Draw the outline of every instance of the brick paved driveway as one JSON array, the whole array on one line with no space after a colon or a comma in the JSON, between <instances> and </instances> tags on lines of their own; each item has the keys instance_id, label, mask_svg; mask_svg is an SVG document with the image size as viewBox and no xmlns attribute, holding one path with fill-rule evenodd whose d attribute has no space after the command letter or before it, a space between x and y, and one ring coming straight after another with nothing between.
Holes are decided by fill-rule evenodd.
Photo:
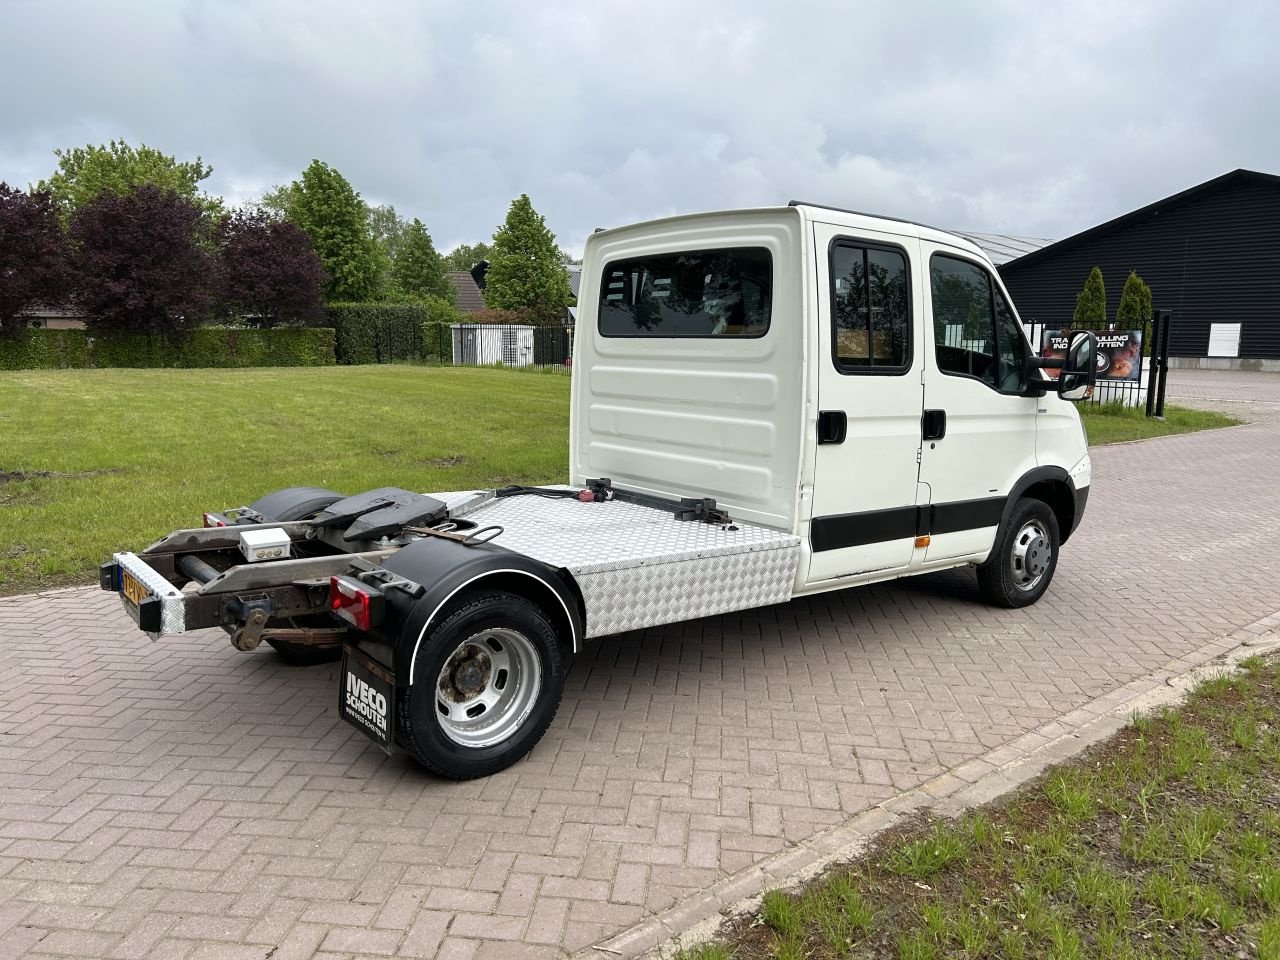
<instances>
[{"instance_id":1,"label":"brick paved driveway","mask_svg":"<svg viewBox=\"0 0 1280 960\"><path fill-rule=\"evenodd\" d=\"M598 940L850 815L972 758L1279 607L1280 376L1173 373L1171 394L1205 398L1262 421L1243 428L1095 450L1095 483L1086 523L1068 548L1049 597L1027 612L994 611L975 602L969 575L951 574L817 597L759 611L606 639L577 659L560 717L531 758L501 776L462 785L433 780L402 759L388 759L335 718L334 668L290 669L269 654L239 655L220 632L150 643L134 631L112 598L91 590L0 600L0 956L292 958L322 956L552 957Z\"/></svg>"}]
</instances>

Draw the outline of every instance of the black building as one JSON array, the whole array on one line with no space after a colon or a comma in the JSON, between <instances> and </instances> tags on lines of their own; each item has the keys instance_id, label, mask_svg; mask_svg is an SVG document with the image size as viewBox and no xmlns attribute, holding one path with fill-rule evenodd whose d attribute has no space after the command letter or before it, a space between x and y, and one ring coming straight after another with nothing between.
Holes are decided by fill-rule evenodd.
<instances>
[{"instance_id":1,"label":"black building","mask_svg":"<svg viewBox=\"0 0 1280 960\"><path fill-rule=\"evenodd\" d=\"M1174 310L1170 355L1197 359L1210 356L1210 335L1214 334L1214 356L1229 356L1234 343L1237 357L1247 360L1280 360L1280 176L1239 169L1003 264L999 269L1024 322L1069 327L1077 297L1092 267L1100 266L1108 289L1108 317L1113 316L1128 272L1135 269L1151 288L1153 307ZM1236 344L1234 323L1240 325Z\"/></svg>"}]
</instances>

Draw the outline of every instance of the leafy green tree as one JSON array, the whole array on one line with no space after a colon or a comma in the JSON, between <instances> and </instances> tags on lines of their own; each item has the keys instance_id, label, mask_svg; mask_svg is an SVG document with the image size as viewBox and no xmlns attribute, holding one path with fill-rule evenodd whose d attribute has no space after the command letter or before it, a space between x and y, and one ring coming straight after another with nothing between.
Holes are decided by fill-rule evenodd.
<instances>
[{"instance_id":1,"label":"leafy green tree","mask_svg":"<svg viewBox=\"0 0 1280 960\"><path fill-rule=\"evenodd\" d=\"M278 185L268 191L257 203L257 207L276 219L289 219L289 211L293 196L293 185Z\"/></svg>"},{"instance_id":2,"label":"leafy green tree","mask_svg":"<svg viewBox=\"0 0 1280 960\"><path fill-rule=\"evenodd\" d=\"M505 222L495 234L484 294L486 305L491 308L523 311L533 319L548 321L560 315L572 300L568 279L554 235L547 227L544 218L536 212L525 193L511 203Z\"/></svg>"},{"instance_id":3,"label":"leafy green tree","mask_svg":"<svg viewBox=\"0 0 1280 960\"><path fill-rule=\"evenodd\" d=\"M1105 326L1107 320L1106 297L1103 275L1099 267L1095 266L1091 271L1082 290L1078 295L1073 318L1073 325L1078 328L1087 329L1099 329Z\"/></svg>"},{"instance_id":4,"label":"leafy green tree","mask_svg":"<svg viewBox=\"0 0 1280 960\"><path fill-rule=\"evenodd\" d=\"M483 260L490 260L492 256L492 245L485 242L481 242L474 244L462 244L455 248L443 257L446 271L470 271L475 264Z\"/></svg>"},{"instance_id":5,"label":"leafy green tree","mask_svg":"<svg viewBox=\"0 0 1280 960\"><path fill-rule=\"evenodd\" d=\"M175 157L145 145L135 148L122 141L113 140L105 145L80 147L53 151L58 159L58 169L50 178L38 184L35 190L49 193L65 220L86 203L104 193L125 196L142 186L152 186L164 192L171 192L195 203L209 213L221 212L221 199L202 194L199 184L210 176L213 169L198 157L193 161L178 161Z\"/></svg>"},{"instance_id":6,"label":"leafy green tree","mask_svg":"<svg viewBox=\"0 0 1280 960\"><path fill-rule=\"evenodd\" d=\"M330 301L361 302L376 299L386 264L385 253L370 233L367 208L359 194L337 170L318 160L313 160L300 179L286 188L278 188L264 197L263 205L270 211L278 211L305 231L329 274L325 297Z\"/></svg>"},{"instance_id":7,"label":"leafy green tree","mask_svg":"<svg viewBox=\"0 0 1280 960\"><path fill-rule=\"evenodd\" d=\"M393 262L409 228L409 223L401 217L392 205L367 205L367 215L370 233L373 238L382 248L389 263Z\"/></svg>"},{"instance_id":8,"label":"leafy green tree","mask_svg":"<svg viewBox=\"0 0 1280 960\"><path fill-rule=\"evenodd\" d=\"M1136 271L1131 271L1123 288L1116 314L1117 325L1129 326L1151 320L1152 312L1150 287L1137 275Z\"/></svg>"},{"instance_id":9,"label":"leafy green tree","mask_svg":"<svg viewBox=\"0 0 1280 960\"><path fill-rule=\"evenodd\" d=\"M394 295L400 295L416 300L432 297L442 299L451 304L456 303L456 290L446 276L442 259L435 249L428 231L421 221L415 218L408 226L400 243L391 266L391 287Z\"/></svg>"}]
</instances>

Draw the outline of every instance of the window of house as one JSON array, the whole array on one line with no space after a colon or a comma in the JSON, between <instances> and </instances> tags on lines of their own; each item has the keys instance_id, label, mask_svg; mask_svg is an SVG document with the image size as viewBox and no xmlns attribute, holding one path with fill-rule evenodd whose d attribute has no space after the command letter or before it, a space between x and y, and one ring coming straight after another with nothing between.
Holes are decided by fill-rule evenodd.
<instances>
[{"instance_id":1,"label":"window of house","mask_svg":"<svg viewBox=\"0 0 1280 960\"><path fill-rule=\"evenodd\" d=\"M847 373L899 373L909 368L911 360L911 322L908 267L905 253L900 250L839 241L832 248L830 258L832 302L833 354L837 368Z\"/></svg>"},{"instance_id":2,"label":"window of house","mask_svg":"<svg viewBox=\"0 0 1280 960\"><path fill-rule=\"evenodd\" d=\"M765 334L770 326L772 299L772 257L768 249L748 247L649 255L608 263L602 274L598 328L605 337L758 337Z\"/></svg>"},{"instance_id":3,"label":"window of house","mask_svg":"<svg viewBox=\"0 0 1280 960\"><path fill-rule=\"evenodd\" d=\"M1018 321L988 272L974 262L936 253L931 259L930 272L936 359L941 372L975 378L1002 392L1018 392L1022 387L1023 365L1027 347Z\"/></svg>"}]
</instances>

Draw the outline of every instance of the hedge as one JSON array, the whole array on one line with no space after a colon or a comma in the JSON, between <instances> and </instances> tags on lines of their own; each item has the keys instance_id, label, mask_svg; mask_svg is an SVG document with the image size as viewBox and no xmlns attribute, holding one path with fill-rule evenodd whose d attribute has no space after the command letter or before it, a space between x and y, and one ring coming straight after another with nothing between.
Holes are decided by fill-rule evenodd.
<instances>
[{"instance_id":1,"label":"hedge","mask_svg":"<svg viewBox=\"0 0 1280 960\"><path fill-rule=\"evenodd\" d=\"M416 360L422 358L422 324L429 319L429 310L425 304L335 303L328 307L328 318L335 331L335 354L337 362L344 365L385 363L397 360Z\"/></svg>"},{"instance_id":2,"label":"hedge","mask_svg":"<svg viewBox=\"0 0 1280 960\"><path fill-rule=\"evenodd\" d=\"M37 329L22 331L15 336L0 336L0 369L45 369L99 367L162 368L315 366L332 365L335 361L335 332L330 328L280 329L209 328L199 328L173 338L140 334L93 333L83 330L59 330Z\"/></svg>"},{"instance_id":3,"label":"hedge","mask_svg":"<svg viewBox=\"0 0 1280 960\"><path fill-rule=\"evenodd\" d=\"M446 364L451 362L452 340L448 328L451 324L468 321L468 317L447 301L439 298L429 298L422 302L399 304L375 303L334 303L328 307L328 319L336 332L335 351L338 364L369 364L427 360Z\"/></svg>"}]
</instances>

